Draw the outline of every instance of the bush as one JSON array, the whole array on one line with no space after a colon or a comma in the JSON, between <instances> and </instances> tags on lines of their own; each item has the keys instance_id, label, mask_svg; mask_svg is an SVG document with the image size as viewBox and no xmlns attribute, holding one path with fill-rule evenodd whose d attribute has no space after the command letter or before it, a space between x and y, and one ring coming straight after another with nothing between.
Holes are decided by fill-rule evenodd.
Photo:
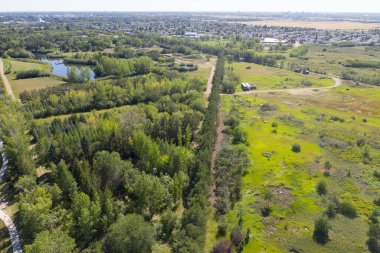
<instances>
[{"instance_id":1,"label":"bush","mask_svg":"<svg viewBox=\"0 0 380 253\"><path fill-rule=\"evenodd\" d=\"M377 222L377 224L371 224L368 233L369 239L367 242L368 247L371 252L374 253L379 253L380 251L380 226Z\"/></svg>"},{"instance_id":2,"label":"bush","mask_svg":"<svg viewBox=\"0 0 380 253\"><path fill-rule=\"evenodd\" d=\"M300 144L294 144L293 143L292 148L291 150L296 153L297 153L301 152L301 148Z\"/></svg>"},{"instance_id":3,"label":"bush","mask_svg":"<svg viewBox=\"0 0 380 253\"><path fill-rule=\"evenodd\" d=\"M380 196L378 199L374 200L374 204L378 206L380 206Z\"/></svg>"},{"instance_id":4,"label":"bush","mask_svg":"<svg viewBox=\"0 0 380 253\"><path fill-rule=\"evenodd\" d=\"M374 170L374 177L377 177L375 178L380 179L380 170L376 170L375 172Z\"/></svg>"},{"instance_id":5,"label":"bush","mask_svg":"<svg viewBox=\"0 0 380 253\"><path fill-rule=\"evenodd\" d=\"M223 240L225 241L220 241L213 247L212 252L213 253L232 253L233 251L233 245L228 241L227 241Z\"/></svg>"},{"instance_id":6,"label":"bush","mask_svg":"<svg viewBox=\"0 0 380 253\"><path fill-rule=\"evenodd\" d=\"M240 227L234 227L236 228L232 231L231 236L231 240L233 244L237 247L241 244L243 240L243 236L241 232Z\"/></svg>"},{"instance_id":7,"label":"bush","mask_svg":"<svg viewBox=\"0 0 380 253\"><path fill-rule=\"evenodd\" d=\"M225 123L225 125L232 127L230 128L234 128L236 127L240 124L240 120L234 115L229 116L227 119L226 119L224 123Z\"/></svg>"},{"instance_id":8,"label":"bush","mask_svg":"<svg viewBox=\"0 0 380 253\"><path fill-rule=\"evenodd\" d=\"M247 134L244 130L239 127L236 127L232 132L233 140L232 138L232 143L235 144L246 143L247 141Z\"/></svg>"},{"instance_id":9,"label":"bush","mask_svg":"<svg viewBox=\"0 0 380 253\"><path fill-rule=\"evenodd\" d=\"M329 223L327 218L325 217L319 217L315 222L313 235L313 239L318 243L319 243L323 245L327 243L329 239L329 234L328 236L329 230Z\"/></svg>"},{"instance_id":10,"label":"bush","mask_svg":"<svg viewBox=\"0 0 380 253\"><path fill-rule=\"evenodd\" d=\"M327 185L325 181L322 181L318 182L318 183L316 187L316 190L319 195L326 195L327 193Z\"/></svg>"},{"instance_id":11,"label":"bush","mask_svg":"<svg viewBox=\"0 0 380 253\"><path fill-rule=\"evenodd\" d=\"M327 206L326 214L330 219L335 218L337 211L337 206L334 202L330 202L332 203L329 203L328 208Z\"/></svg>"},{"instance_id":12,"label":"bush","mask_svg":"<svg viewBox=\"0 0 380 253\"><path fill-rule=\"evenodd\" d=\"M17 73L16 78L17 79L25 79L32 78L45 77L50 76L50 73L34 69L36 70L31 70L21 71Z\"/></svg>"},{"instance_id":13,"label":"bush","mask_svg":"<svg viewBox=\"0 0 380 253\"><path fill-rule=\"evenodd\" d=\"M226 235L227 231L227 225L224 223L220 223L222 224L218 224L217 233L217 237L224 237Z\"/></svg>"},{"instance_id":14,"label":"bush","mask_svg":"<svg viewBox=\"0 0 380 253\"><path fill-rule=\"evenodd\" d=\"M263 217L269 217L271 213L271 207L265 207L261 209L261 213Z\"/></svg>"},{"instance_id":15,"label":"bush","mask_svg":"<svg viewBox=\"0 0 380 253\"><path fill-rule=\"evenodd\" d=\"M355 208L352 203L346 202L342 202L339 206L339 212L343 215L350 218L353 218L357 217L357 212Z\"/></svg>"}]
</instances>

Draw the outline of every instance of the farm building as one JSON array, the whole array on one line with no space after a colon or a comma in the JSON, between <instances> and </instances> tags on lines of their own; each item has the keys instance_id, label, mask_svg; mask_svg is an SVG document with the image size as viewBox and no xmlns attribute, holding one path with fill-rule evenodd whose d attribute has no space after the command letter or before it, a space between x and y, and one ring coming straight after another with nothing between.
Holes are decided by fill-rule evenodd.
<instances>
[{"instance_id":1,"label":"farm building","mask_svg":"<svg viewBox=\"0 0 380 253\"><path fill-rule=\"evenodd\" d=\"M243 83L242 82L241 87L243 91L247 91L252 90L257 88L258 87L254 84L250 83Z\"/></svg>"}]
</instances>

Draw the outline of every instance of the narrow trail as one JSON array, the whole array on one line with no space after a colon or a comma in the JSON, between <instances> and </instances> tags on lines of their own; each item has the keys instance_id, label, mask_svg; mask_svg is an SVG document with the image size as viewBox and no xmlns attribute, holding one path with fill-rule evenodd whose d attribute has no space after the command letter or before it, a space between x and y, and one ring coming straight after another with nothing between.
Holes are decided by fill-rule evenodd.
<instances>
[{"instance_id":1,"label":"narrow trail","mask_svg":"<svg viewBox=\"0 0 380 253\"><path fill-rule=\"evenodd\" d=\"M207 86L205 93L205 96L208 98L210 96L213 84L213 78L215 73L216 67L216 62L212 63L211 67L211 71L210 75L208 79Z\"/></svg>"},{"instance_id":2,"label":"narrow trail","mask_svg":"<svg viewBox=\"0 0 380 253\"><path fill-rule=\"evenodd\" d=\"M14 95L13 91L7 78L4 72L4 67L2 59L0 57L0 74L2 79L4 83L4 85L6 89L6 91L10 97L11 96L14 100L16 99Z\"/></svg>"},{"instance_id":3,"label":"narrow trail","mask_svg":"<svg viewBox=\"0 0 380 253\"><path fill-rule=\"evenodd\" d=\"M280 92L285 92L297 95L308 94L319 91L324 91L341 86L342 84L342 80L338 77L336 77L328 76L335 81L335 84L331 86L326 87L314 88L298 88L284 89L280 89L260 90L252 91L233 93L235 94L220 94L224 96L229 95L242 95L257 94L261 93Z\"/></svg>"},{"instance_id":4,"label":"narrow trail","mask_svg":"<svg viewBox=\"0 0 380 253\"><path fill-rule=\"evenodd\" d=\"M210 195L209 199L211 204L214 205L216 200L215 197L214 190L215 192L216 187L213 175L214 175L214 169L216 158L222 142L223 140L223 134L222 132L224 127L220 113L220 107L219 105L217 114L216 131L215 142L211 160L211 166L210 170L211 178L212 178L210 187L209 191ZM214 62L211 62L211 71L210 75L208 79L207 87L205 93L205 95L208 99L211 93L213 85L213 79L215 74L217 62L212 61Z\"/></svg>"},{"instance_id":5,"label":"narrow trail","mask_svg":"<svg viewBox=\"0 0 380 253\"><path fill-rule=\"evenodd\" d=\"M15 253L21 253L23 252L16 226L15 225L12 220L12 219L2 210L8 206L8 203L4 202L0 204L0 218L4 223L8 230L12 245L13 251ZM0 74L5 86L7 92L10 97L15 100L16 99L14 95L10 85L7 78L4 73L3 62L1 58L0 61ZM4 141L0 140L0 151L2 159L2 163L0 171L0 181L2 180L8 165L8 159L3 149L3 142Z\"/></svg>"}]
</instances>

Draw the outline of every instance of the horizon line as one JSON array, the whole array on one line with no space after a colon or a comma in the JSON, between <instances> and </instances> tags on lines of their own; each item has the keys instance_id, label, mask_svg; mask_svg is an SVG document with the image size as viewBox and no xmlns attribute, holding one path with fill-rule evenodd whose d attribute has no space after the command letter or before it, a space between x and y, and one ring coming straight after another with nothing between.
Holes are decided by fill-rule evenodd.
<instances>
[{"instance_id":1,"label":"horizon line","mask_svg":"<svg viewBox=\"0 0 380 253\"><path fill-rule=\"evenodd\" d=\"M303 13L326 14L380 14L380 11L357 11L359 12L351 11L333 11L329 12L315 11L228 11L214 10L216 11L209 10L205 11L201 10L197 11L175 10L169 10L165 11L165 10L160 11L144 10L117 11L107 10L108 11L96 10L83 11L75 10L21 10L19 11L0 11L0 13L232 13L236 14L237 13L243 14L266 13L296 13L298 14Z\"/></svg>"}]
</instances>

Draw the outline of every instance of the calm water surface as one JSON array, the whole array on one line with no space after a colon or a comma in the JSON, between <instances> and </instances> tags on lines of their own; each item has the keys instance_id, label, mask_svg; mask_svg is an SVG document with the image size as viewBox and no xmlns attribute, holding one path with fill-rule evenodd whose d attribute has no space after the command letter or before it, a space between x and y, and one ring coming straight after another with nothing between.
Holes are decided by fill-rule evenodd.
<instances>
[{"instance_id":1,"label":"calm water surface","mask_svg":"<svg viewBox=\"0 0 380 253\"><path fill-rule=\"evenodd\" d=\"M67 77L67 69L72 65L66 65L63 60L64 59L50 59L44 58L39 60L46 63L49 63L52 67L52 73L59 76L66 77ZM93 70L91 70L91 80L94 80L95 78L95 74Z\"/></svg>"}]
</instances>

